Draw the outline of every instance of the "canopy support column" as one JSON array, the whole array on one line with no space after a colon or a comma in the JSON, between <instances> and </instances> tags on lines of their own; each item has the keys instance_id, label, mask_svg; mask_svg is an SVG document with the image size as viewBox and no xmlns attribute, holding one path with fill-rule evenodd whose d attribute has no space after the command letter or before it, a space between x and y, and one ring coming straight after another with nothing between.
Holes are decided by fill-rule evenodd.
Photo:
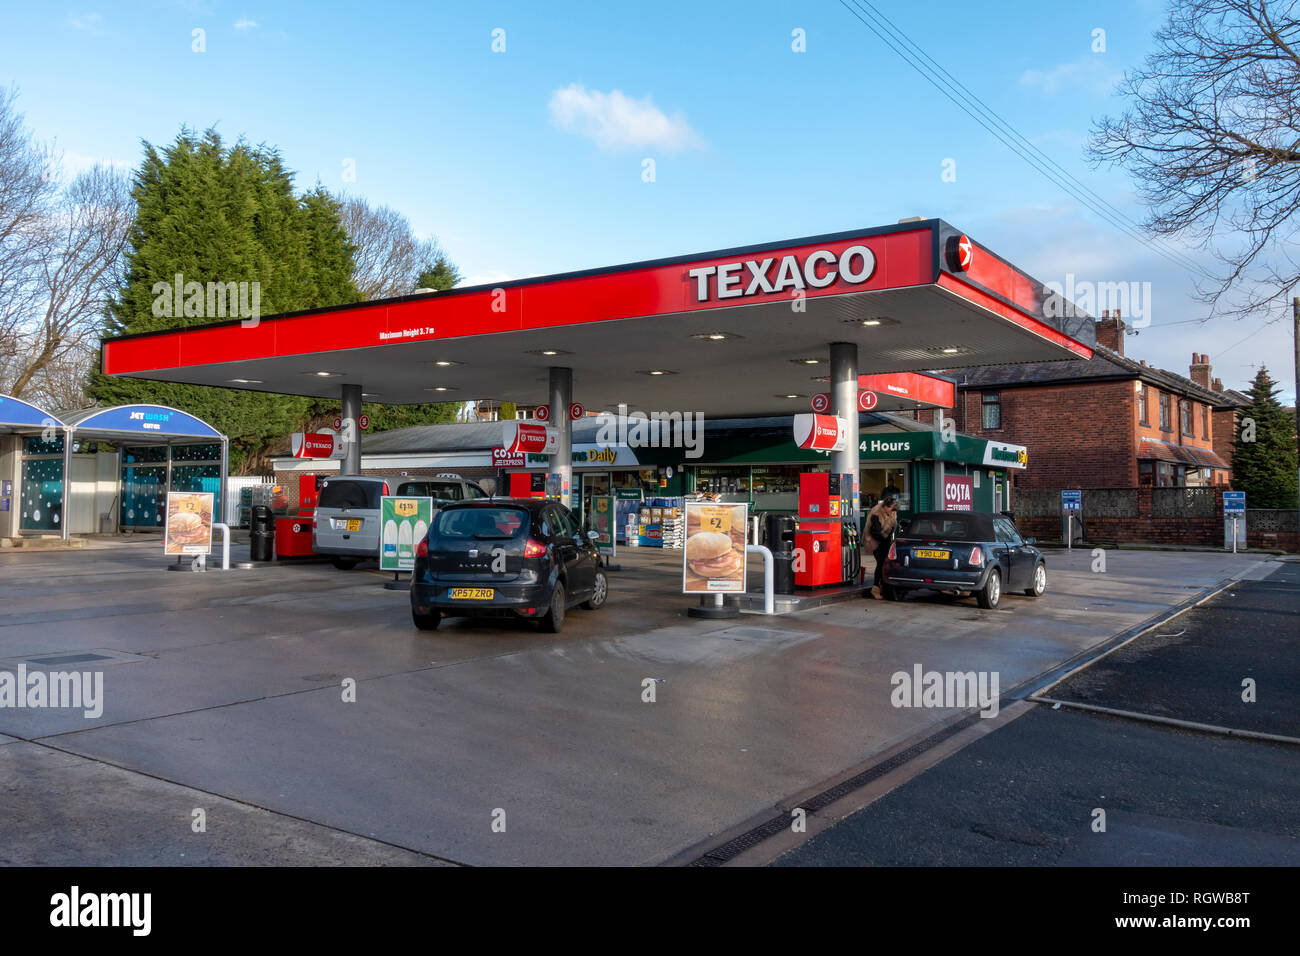
<instances>
[{"instance_id":1,"label":"canopy support column","mask_svg":"<svg viewBox=\"0 0 1300 956\"><path fill-rule=\"evenodd\" d=\"M359 419L361 412L362 386L345 384L341 386L341 411L344 458L342 464L342 474L361 474L361 449Z\"/></svg>"},{"instance_id":2,"label":"canopy support column","mask_svg":"<svg viewBox=\"0 0 1300 956\"><path fill-rule=\"evenodd\" d=\"M73 430L65 427L63 439L63 459L62 468L63 472L60 514L61 536L65 542L70 540L70 525L72 494L71 483L71 460L73 440Z\"/></svg>"},{"instance_id":3,"label":"canopy support column","mask_svg":"<svg viewBox=\"0 0 1300 956\"><path fill-rule=\"evenodd\" d=\"M228 449L229 441L228 437L223 435L221 439L221 454L218 499L219 504L217 511L220 516L217 520L227 525L233 524L227 514L228 504ZM236 502L236 521L238 513L238 506Z\"/></svg>"},{"instance_id":4,"label":"canopy support column","mask_svg":"<svg viewBox=\"0 0 1300 956\"><path fill-rule=\"evenodd\" d=\"M830 343L830 378L831 414L848 422L848 441L844 451L831 452L831 473L851 476L851 487L841 490L841 495L849 500L854 518L860 513L860 463L859 440L858 385L858 346L854 343Z\"/></svg>"},{"instance_id":5,"label":"canopy support column","mask_svg":"<svg viewBox=\"0 0 1300 956\"><path fill-rule=\"evenodd\" d=\"M555 455L550 468L551 473L560 475L560 490L559 499L566 507L570 507L573 474L572 461L572 424L569 414L569 409L572 402L572 368L551 367L549 374L550 425L557 431L559 438Z\"/></svg>"}]
</instances>

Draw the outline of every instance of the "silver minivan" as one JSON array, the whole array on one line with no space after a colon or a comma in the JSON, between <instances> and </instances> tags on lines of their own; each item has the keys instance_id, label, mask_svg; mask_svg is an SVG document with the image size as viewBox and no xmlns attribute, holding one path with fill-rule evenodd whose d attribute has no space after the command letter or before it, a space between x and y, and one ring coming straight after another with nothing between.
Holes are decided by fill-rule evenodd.
<instances>
[{"instance_id":1,"label":"silver minivan","mask_svg":"<svg viewBox=\"0 0 1300 956\"><path fill-rule=\"evenodd\" d=\"M434 498L435 514L440 502L487 497L486 493L475 483L453 473L433 476L372 476L346 475L329 478L322 482L313 528L313 549L315 553L333 556L333 563L340 569L351 569L364 559L378 559L380 542L380 497L388 495Z\"/></svg>"}]
</instances>

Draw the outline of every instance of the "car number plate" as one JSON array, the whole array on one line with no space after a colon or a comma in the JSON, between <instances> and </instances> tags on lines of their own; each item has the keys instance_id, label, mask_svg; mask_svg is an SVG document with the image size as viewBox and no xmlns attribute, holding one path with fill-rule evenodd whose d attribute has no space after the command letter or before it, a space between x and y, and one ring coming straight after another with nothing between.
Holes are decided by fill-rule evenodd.
<instances>
[{"instance_id":1,"label":"car number plate","mask_svg":"<svg viewBox=\"0 0 1300 956\"><path fill-rule=\"evenodd\" d=\"M494 598L494 589L490 588L449 588L448 593L449 599L484 600L490 600Z\"/></svg>"},{"instance_id":2,"label":"car number plate","mask_svg":"<svg viewBox=\"0 0 1300 956\"><path fill-rule=\"evenodd\" d=\"M361 526L361 519L353 519L343 522L345 531L352 532L359 531Z\"/></svg>"},{"instance_id":3,"label":"car number plate","mask_svg":"<svg viewBox=\"0 0 1300 956\"><path fill-rule=\"evenodd\" d=\"M914 554L917 558L930 559L937 559L946 560L951 557L951 552L947 550L925 549L915 549Z\"/></svg>"}]
</instances>

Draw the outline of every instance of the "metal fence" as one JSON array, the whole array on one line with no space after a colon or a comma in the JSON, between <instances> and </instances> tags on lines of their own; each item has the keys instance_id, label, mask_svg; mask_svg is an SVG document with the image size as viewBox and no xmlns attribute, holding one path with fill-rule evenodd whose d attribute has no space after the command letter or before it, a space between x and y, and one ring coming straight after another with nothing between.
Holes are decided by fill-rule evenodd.
<instances>
[{"instance_id":1,"label":"metal fence","mask_svg":"<svg viewBox=\"0 0 1300 956\"><path fill-rule=\"evenodd\" d=\"M231 527L242 526L246 523L246 517L241 515L240 503L241 493L244 489L260 485L273 483L273 478L269 476L228 476L227 481L225 506L222 511L226 521Z\"/></svg>"}]
</instances>

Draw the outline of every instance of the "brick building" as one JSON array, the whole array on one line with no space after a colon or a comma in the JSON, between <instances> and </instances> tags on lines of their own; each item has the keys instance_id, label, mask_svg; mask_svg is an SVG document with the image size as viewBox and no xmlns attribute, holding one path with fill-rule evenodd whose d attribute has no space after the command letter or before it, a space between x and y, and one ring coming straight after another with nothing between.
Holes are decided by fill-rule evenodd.
<instances>
[{"instance_id":1,"label":"brick building","mask_svg":"<svg viewBox=\"0 0 1300 956\"><path fill-rule=\"evenodd\" d=\"M1236 400L1212 389L1207 356L1196 355L1191 372L1205 379L1205 384L1124 356L1125 324L1117 311L1113 316L1107 311L1096 324L1097 346L1092 359L984 367L950 372L958 381L956 428L964 433L1028 446L1029 468L1017 476L1016 487L1030 489L1208 486L1230 482L1230 462L1222 456L1223 438L1215 439L1215 424L1231 429Z\"/></svg>"}]
</instances>

